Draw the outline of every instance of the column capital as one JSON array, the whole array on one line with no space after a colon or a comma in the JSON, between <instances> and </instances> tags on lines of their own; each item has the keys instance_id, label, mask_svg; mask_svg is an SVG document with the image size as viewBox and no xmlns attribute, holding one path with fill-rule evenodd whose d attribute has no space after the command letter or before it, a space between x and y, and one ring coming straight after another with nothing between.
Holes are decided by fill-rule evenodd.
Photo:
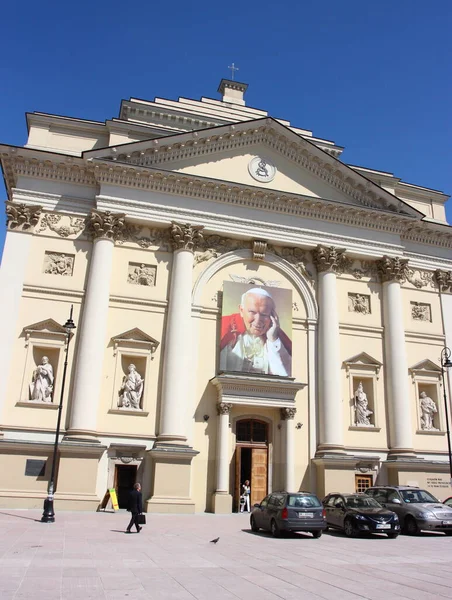
<instances>
[{"instance_id":1,"label":"column capital","mask_svg":"<svg viewBox=\"0 0 452 600\"><path fill-rule=\"evenodd\" d=\"M291 420L295 417L297 410L295 407L285 407L280 409L280 412L281 420Z\"/></svg>"},{"instance_id":2,"label":"column capital","mask_svg":"<svg viewBox=\"0 0 452 600\"><path fill-rule=\"evenodd\" d=\"M122 237L127 232L127 226L125 222L125 214L121 213L115 213L108 211L103 212L101 211L93 210L88 219L88 230L95 239L108 239L114 241Z\"/></svg>"},{"instance_id":3,"label":"column capital","mask_svg":"<svg viewBox=\"0 0 452 600\"><path fill-rule=\"evenodd\" d=\"M400 283L404 282L406 280L408 273L408 259L403 259L396 257L382 256L384 257L377 262L377 268L383 282L387 282L396 281Z\"/></svg>"},{"instance_id":4,"label":"column capital","mask_svg":"<svg viewBox=\"0 0 452 600\"><path fill-rule=\"evenodd\" d=\"M203 226L193 226L187 223L181 224L173 221L170 230L170 239L173 250L185 249L193 252L199 243L203 241L203 237L201 233Z\"/></svg>"},{"instance_id":5,"label":"column capital","mask_svg":"<svg viewBox=\"0 0 452 600\"><path fill-rule=\"evenodd\" d=\"M441 292L452 292L452 271L445 271L439 269L435 271L435 279Z\"/></svg>"},{"instance_id":6,"label":"column capital","mask_svg":"<svg viewBox=\"0 0 452 600\"><path fill-rule=\"evenodd\" d=\"M10 201L6 201L6 205L7 225L8 229L28 230L32 230L38 222L42 211L43 206L30 206L22 203L18 203Z\"/></svg>"},{"instance_id":7,"label":"column capital","mask_svg":"<svg viewBox=\"0 0 452 600\"><path fill-rule=\"evenodd\" d=\"M344 255L347 249L341 249L333 246L329 247L318 245L313 252L313 261L317 268L318 272L332 271L336 273L343 271L346 264L346 258Z\"/></svg>"},{"instance_id":8,"label":"column capital","mask_svg":"<svg viewBox=\"0 0 452 600\"><path fill-rule=\"evenodd\" d=\"M230 403L220 402L222 403L217 404L217 409L218 415L229 415L233 405Z\"/></svg>"}]
</instances>

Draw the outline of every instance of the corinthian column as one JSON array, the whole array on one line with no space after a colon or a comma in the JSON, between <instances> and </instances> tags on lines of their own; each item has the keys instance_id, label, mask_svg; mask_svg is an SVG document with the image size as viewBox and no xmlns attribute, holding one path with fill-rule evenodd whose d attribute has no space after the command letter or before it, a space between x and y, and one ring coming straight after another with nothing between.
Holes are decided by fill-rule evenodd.
<instances>
[{"instance_id":1,"label":"corinthian column","mask_svg":"<svg viewBox=\"0 0 452 600\"><path fill-rule=\"evenodd\" d=\"M345 249L340 249L333 247L318 246L313 254L318 273L319 319L318 359L319 371L320 451L337 452L343 452L343 415L339 327L336 274L343 268Z\"/></svg>"},{"instance_id":2,"label":"corinthian column","mask_svg":"<svg viewBox=\"0 0 452 600\"><path fill-rule=\"evenodd\" d=\"M2 416L2 407L7 394L8 376L13 355L12 349L17 335L19 313L26 270L30 256L30 252L33 230L39 219L42 208L41 206L30 206L9 201L6 202L7 224L8 229L4 246L0 276L0 313L2 317L0 321L0 362L3 374L0 378L0 424Z\"/></svg>"},{"instance_id":3,"label":"corinthian column","mask_svg":"<svg viewBox=\"0 0 452 600\"><path fill-rule=\"evenodd\" d=\"M285 492L293 492L297 491L295 488L294 465L295 461L294 430L294 419L296 412L296 408L288 407L290 408L282 408L280 412L281 414L281 418L285 424L285 462L284 485Z\"/></svg>"},{"instance_id":4,"label":"corinthian column","mask_svg":"<svg viewBox=\"0 0 452 600\"><path fill-rule=\"evenodd\" d=\"M192 336L191 301L192 288L193 254L196 244L203 239L200 231L203 226L192 226L188 224L180 224L173 222L171 229L171 240L174 252L173 258L168 309L163 362L163 368L160 433L158 437L159 441L184 443L187 439L187 387L191 374L193 349L191 344Z\"/></svg>"},{"instance_id":5,"label":"corinthian column","mask_svg":"<svg viewBox=\"0 0 452 600\"><path fill-rule=\"evenodd\" d=\"M97 423L97 416L101 387L102 369L105 355L110 286L113 263L113 252L115 240L125 231L125 215L108 212L92 211L89 224L94 237L92 253L89 269L88 280L83 310L83 317L79 331L79 341L76 362L69 435L83 436L94 436Z\"/></svg>"},{"instance_id":6,"label":"corinthian column","mask_svg":"<svg viewBox=\"0 0 452 600\"><path fill-rule=\"evenodd\" d=\"M382 281L383 293L383 313L387 402L389 414L389 441L390 453L393 455L413 453L412 426L408 372L405 341L404 320L401 292L401 284L406 278L408 260L384 256L377 264Z\"/></svg>"}]
</instances>

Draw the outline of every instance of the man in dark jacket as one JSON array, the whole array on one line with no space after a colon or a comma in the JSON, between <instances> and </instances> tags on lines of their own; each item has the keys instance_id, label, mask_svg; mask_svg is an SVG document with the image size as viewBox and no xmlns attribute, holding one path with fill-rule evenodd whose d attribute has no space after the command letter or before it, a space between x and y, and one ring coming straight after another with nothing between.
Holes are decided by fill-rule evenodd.
<instances>
[{"instance_id":1,"label":"man in dark jacket","mask_svg":"<svg viewBox=\"0 0 452 600\"><path fill-rule=\"evenodd\" d=\"M138 533L141 531L142 527L138 523L138 517L142 512L142 498L141 487L140 483L135 483L134 488L130 493L129 500L129 506L128 510L132 513L131 519L126 531L127 533L131 533L131 529L134 524Z\"/></svg>"}]
</instances>

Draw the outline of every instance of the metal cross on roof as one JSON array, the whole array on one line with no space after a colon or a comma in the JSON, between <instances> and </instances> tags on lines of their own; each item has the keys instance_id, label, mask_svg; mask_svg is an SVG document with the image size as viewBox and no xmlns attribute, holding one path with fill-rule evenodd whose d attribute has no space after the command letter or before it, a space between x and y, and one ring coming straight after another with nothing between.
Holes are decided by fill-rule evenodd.
<instances>
[{"instance_id":1,"label":"metal cross on roof","mask_svg":"<svg viewBox=\"0 0 452 600\"><path fill-rule=\"evenodd\" d=\"M227 68L231 70L231 80L234 80L234 71L238 71L240 69L234 66L236 65L233 62L231 66L227 66L229 67Z\"/></svg>"}]
</instances>

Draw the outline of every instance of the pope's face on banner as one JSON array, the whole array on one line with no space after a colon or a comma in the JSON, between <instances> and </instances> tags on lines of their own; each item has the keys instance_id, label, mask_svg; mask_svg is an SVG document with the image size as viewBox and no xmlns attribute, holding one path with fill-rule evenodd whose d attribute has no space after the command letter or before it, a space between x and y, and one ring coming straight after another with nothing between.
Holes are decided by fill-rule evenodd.
<instances>
[{"instance_id":1,"label":"pope's face on banner","mask_svg":"<svg viewBox=\"0 0 452 600\"><path fill-rule=\"evenodd\" d=\"M244 322L247 332L254 336L264 336L272 325L272 315L274 318L275 309L275 305L271 297L254 294L250 294L246 294L243 305L240 306L240 314Z\"/></svg>"}]
</instances>

